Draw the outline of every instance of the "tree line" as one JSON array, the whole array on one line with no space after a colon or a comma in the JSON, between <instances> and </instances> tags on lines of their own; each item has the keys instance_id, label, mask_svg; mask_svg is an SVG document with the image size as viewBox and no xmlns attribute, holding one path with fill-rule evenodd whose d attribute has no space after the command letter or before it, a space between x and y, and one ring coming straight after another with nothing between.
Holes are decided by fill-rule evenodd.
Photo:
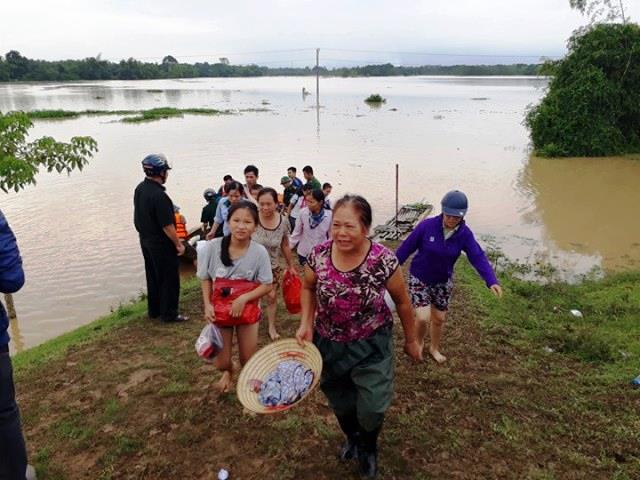
<instances>
[{"instance_id":1,"label":"tree line","mask_svg":"<svg viewBox=\"0 0 640 480\"><path fill-rule=\"evenodd\" d=\"M44 61L27 58L13 49L4 56L0 56L0 81L63 81L86 80L125 80L212 77L304 76L315 75L317 69L308 67L301 68L287 67L272 68L258 65L231 65L227 63L210 63L206 62L190 64L178 62L173 56L167 55L161 63L144 62L131 58L117 62L113 62L94 57L77 60ZM359 76L401 76L424 75L537 75L539 64L491 65L455 65L451 66L431 65L408 67L387 64L332 68L319 67L320 75L327 76L354 77Z\"/></svg>"}]
</instances>

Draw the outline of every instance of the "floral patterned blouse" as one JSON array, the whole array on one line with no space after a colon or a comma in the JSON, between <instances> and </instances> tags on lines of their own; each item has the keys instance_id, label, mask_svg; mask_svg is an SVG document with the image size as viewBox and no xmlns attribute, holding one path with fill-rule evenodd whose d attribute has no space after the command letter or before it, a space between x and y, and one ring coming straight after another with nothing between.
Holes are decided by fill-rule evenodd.
<instances>
[{"instance_id":1,"label":"floral patterned blouse","mask_svg":"<svg viewBox=\"0 0 640 480\"><path fill-rule=\"evenodd\" d=\"M351 271L345 272L336 269L331 259L331 252L333 241L329 240L317 246L308 257L308 265L317 275L316 292L317 306L315 324L315 330L321 336L337 342L348 342L370 337L380 327L392 326L393 318L384 298L386 283L398 267L399 263L394 253L379 243L371 242L370 250L361 264Z\"/></svg>"},{"instance_id":2,"label":"floral patterned blouse","mask_svg":"<svg viewBox=\"0 0 640 480\"><path fill-rule=\"evenodd\" d=\"M273 229L266 229L260 222L252 236L252 239L262 245L266 248L270 258L272 269L278 267L278 262L281 251L281 244L284 237L289 237L290 227L289 221L284 217L280 215L279 225Z\"/></svg>"}]
</instances>

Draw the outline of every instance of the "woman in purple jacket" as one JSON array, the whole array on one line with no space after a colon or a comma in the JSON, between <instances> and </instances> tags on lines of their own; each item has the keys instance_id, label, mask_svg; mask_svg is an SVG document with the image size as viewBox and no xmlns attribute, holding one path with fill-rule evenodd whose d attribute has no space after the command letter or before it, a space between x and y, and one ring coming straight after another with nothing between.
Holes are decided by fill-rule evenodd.
<instances>
[{"instance_id":1,"label":"woman in purple jacket","mask_svg":"<svg viewBox=\"0 0 640 480\"><path fill-rule=\"evenodd\" d=\"M462 251L465 252L470 262L497 298L502 296L502 291L487 257L464 220L468 205L467 197L463 192L456 190L447 193L441 201L442 214L422 221L397 250L396 254L401 265L417 250L410 268L409 290L413 306L416 310L416 330L419 341L423 349L428 322L430 321L430 341L429 352L436 362L441 363L447 359L440 352L440 342L447 310L453 287L452 279L454 266Z\"/></svg>"}]
</instances>

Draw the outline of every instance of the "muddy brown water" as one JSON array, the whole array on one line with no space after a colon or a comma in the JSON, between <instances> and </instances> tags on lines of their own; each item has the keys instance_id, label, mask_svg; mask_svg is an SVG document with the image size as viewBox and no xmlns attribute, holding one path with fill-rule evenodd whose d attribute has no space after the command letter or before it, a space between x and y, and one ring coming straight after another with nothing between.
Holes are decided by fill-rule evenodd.
<instances>
[{"instance_id":1,"label":"muddy brown water","mask_svg":"<svg viewBox=\"0 0 640 480\"><path fill-rule=\"evenodd\" d=\"M424 200L437 204L445 192L456 187L470 195L469 224L485 244L498 244L510 258L529 263L543 258L558 267L566 278L577 278L595 267L610 271L636 267L640 259L640 232L632 209L640 203L640 158L550 160L530 158L527 133L521 122L527 106L541 98L546 81L534 78L414 77L390 78L322 79L319 111L313 95L302 97L302 87L315 92L315 78L266 78L91 82L60 84L0 84L0 110L68 109L144 109L162 106L233 109L236 115L215 117L189 116L143 124L122 124L117 116L36 122L32 136L50 135L64 141L75 135L92 135L101 149L84 171L70 175L39 174L37 185L20 192L3 195L0 206L18 237L27 277L26 286L14 296L18 318L11 326L13 350L28 348L109 312L111 308L136 296L145 288L142 261L132 220L132 191L142 178L140 161L148 152L163 151L174 165L167 186L170 197L181 207L191 229L199 222L203 189L219 185L227 172L241 179L243 166L251 163L260 167L260 184L276 186L289 165L313 165L320 180L334 184L333 199L348 191L364 194L374 207L374 223L382 223L394 213L394 164L400 164L400 203ZM388 102L373 108L362 101L371 93L380 93Z\"/></svg>"}]
</instances>

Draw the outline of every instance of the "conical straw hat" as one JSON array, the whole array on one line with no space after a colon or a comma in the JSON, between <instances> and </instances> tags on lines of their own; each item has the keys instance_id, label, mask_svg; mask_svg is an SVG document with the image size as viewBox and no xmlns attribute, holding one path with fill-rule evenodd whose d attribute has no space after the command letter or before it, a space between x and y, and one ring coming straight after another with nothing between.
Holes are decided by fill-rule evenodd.
<instances>
[{"instance_id":1,"label":"conical straw hat","mask_svg":"<svg viewBox=\"0 0 640 480\"><path fill-rule=\"evenodd\" d=\"M305 342L305 347L300 347L295 339L282 339L269 344L253 355L241 371L236 388L237 397L245 408L256 413L274 413L286 410L296 405L314 389L319 382L322 370L322 360L319 350L310 342ZM274 371L280 362L294 359L312 371L314 376L312 384L308 391L297 401L291 405L281 406L264 406L259 402L258 395L251 386L251 380L265 381L268 375Z\"/></svg>"}]
</instances>

